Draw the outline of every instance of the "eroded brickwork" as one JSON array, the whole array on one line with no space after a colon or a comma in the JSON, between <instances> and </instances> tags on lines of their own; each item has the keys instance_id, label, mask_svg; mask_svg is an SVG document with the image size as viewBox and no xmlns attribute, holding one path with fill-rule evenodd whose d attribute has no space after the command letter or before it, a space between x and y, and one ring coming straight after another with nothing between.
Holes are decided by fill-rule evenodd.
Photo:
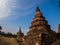
<instances>
[{"instance_id":1,"label":"eroded brickwork","mask_svg":"<svg viewBox=\"0 0 60 45\"><path fill-rule=\"evenodd\" d=\"M57 35L55 31L54 33L53 29L52 31L49 24L48 23L48 22L43 15L40 10L38 6L36 9L35 17L34 17L30 27L29 26L29 30L27 34L27 35L24 36L22 32L21 33L21 29L19 29L19 32L17 34L17 41L18 41L20 45L50 45L55 41L57 40ZM60 25L59 27L59 31L57 32L60 32Z\"/></svg>"}]
</instances>

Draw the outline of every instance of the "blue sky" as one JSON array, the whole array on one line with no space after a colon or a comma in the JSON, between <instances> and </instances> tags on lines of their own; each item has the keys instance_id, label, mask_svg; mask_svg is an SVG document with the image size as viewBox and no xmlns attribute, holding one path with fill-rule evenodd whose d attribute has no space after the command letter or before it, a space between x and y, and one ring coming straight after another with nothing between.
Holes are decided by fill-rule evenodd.
<instances>
[{"instance_id":1,"label":"blue sky","mask_svg":"<svg viewBox=\"0 0 60 45\"><path fill-rule=\"evenodd\" d=\"M52 29L56 31L58 30L58 25L60 22L60 14L59 3L58 5L59 0L1 0L0 3L0 25L2 26L3 30L2 31L16 33L17 32L19 27L23 28L22 29L22 32L27 33L25 32L29 31L29 26L30 26L36 10L36 8L38 5L40 9L43 14L43 15L46 19L47 21L48 19L48 23L51 25L51 29Z\"/></svg>"}]
</instances>

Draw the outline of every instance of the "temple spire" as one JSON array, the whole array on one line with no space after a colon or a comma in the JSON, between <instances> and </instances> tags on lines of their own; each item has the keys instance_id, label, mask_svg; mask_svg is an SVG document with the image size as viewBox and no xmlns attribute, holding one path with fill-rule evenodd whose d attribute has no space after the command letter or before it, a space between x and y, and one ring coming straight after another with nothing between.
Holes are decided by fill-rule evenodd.
<instances>
[{"instance_id":1,"label":"temple spire","mask_svg":"<svg viewBox=\"0 0 60 45\"><path fill-rule=\"evenodd\" d=\"M19 31L17 33L17 40L19 43L23 42L23 39L24 35L21 30L21 27L18 28ZM21 45L21 44L20 43L20 45Z\"/></svg>"},{"instance_id":2,"label":"temple spire","mask_svg":"<svg viewBox=\"0 0 60 45\"><path fill-rule=\"evenodd\" d=\"M37 5L36 10L35 17L34 17L30 27L30 30L37 30L46 29L50 29L50 24L49 26L48 22L43 15L40 10L38 6Z\"/></svg>"},{"instance_id":3,"label":"temple spire","mask_svg":"<svg viewBox=\"0 0 60 45\"><path fill-rule=\"evenodd\" d=\"M43 16L38 6L37 5L36 10L35 17Z\"/></svg>"},{"instance_id":4,"label":"temple spire","mask_svg":"<svg viewBox=\"0 0 60 45\"><path fill-rule=\"evenodd\" d=\"M20 34L21 32L22 34L21 27L18 28Z\"/></svg>"},{"instance_id":5,"label":"temple spire","mask_svg":"<svg viewBox=\"0 0 60 45\"><path fill-rule=\"evenodd\" d=\"M39 7L37 5L36 10L36 11L40 11Z\"/></svg>"},{"instance_id":6,"label":"temple spire","mask_svg":"<svg viewBox=\"0 0 60 45\"><path fill-rule=\"evenodd\" d=\"M21 27L18 28L19 32L18 30L17 35L18 38L23 37L24 34L22 33L21 28Z\"/></svg>"}]
</instances>

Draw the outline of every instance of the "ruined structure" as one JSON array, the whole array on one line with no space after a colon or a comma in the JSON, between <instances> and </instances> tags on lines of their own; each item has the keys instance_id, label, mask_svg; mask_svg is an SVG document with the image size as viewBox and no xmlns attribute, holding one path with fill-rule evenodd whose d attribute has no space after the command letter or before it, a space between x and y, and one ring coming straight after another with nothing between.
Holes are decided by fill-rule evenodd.
<instances>
[{"instance_id":1,"label":"ruined structure","mask_svg":"<svg viewBox=\"0 0 60 45\"><path fill-rule=\"evenodd\" d=\"M52 45L50 44L55 45L53 43L59 39L60 39L60 38L57 38L58 34L51 29L49 24L48 23L48 22L43 15L40 10L38 6L36 9L35 17L34 17L30 27L29 26L29 31L28 31L26 36L25 37L21 31L21 28L19 28L19 32L17 34L17 41L18 41L20 45ZM60 34L60 24L59 27L59 31L58 31Z\"/></svg>"},{"instance_id":2,"label":"ruined structure","mask_svg":"<svg viewBox=\"0 0 60 45\"><path fill-rule=\"evenodd\" d=\"M19 44L19 45L23 45L23 36L24 36L21 30L21 28L20 26L18 30L20 31L18 32L17 33L17 40Z\"/></svg>"}]
</instances>

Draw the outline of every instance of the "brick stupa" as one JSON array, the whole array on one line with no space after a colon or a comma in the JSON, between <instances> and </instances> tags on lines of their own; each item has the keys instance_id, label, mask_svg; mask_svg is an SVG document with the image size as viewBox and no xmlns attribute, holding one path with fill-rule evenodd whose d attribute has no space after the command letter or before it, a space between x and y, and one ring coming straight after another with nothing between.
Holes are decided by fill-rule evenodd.
<instances>
[{"instance_id":1,"label":"brick stupa","mask_svg":"<svg viewBox=\"0 0 60 45\"><path fill-rule=\"evenodd\" d=\"M29 27L29 31L27 32L27 35L22 35L22 32L20 31L20 33L21 35L20 35L20 38L18 38L19 42L20 45L51 45L53 42L56 41L56 38L57 36L56 36L56 32L53 31L53 30L51 30L50 25L48 24L48 22L43 15L40 10L39 7L36 8L36 13L35 13L35 17L34 17L30 27ZM17 35L19 35L19 33ZM19 36L18 37L19 37ZM21 38L22 37L22 38Z\"/></svg>"}]
</instances>

